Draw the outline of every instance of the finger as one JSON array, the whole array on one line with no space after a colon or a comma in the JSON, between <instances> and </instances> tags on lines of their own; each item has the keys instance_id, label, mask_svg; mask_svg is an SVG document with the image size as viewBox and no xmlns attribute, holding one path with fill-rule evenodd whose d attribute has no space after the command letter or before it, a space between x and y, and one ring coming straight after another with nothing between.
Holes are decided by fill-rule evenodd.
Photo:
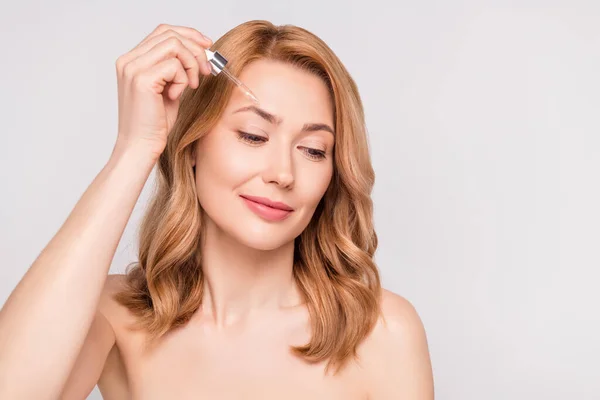
<instances>
[{"instance_id":1,"label":"finger","mask_svg":"<svg viewBox=\"0 0 600 400\"><path fill-rule=\"evenodd\" d=\"M164 24L160 24L154 31L143 40L140 44L143 44L148 41L152 39L153 37L158 36L166 32L171 31L177 32L180 35L188 38L197 42L201 45L205 47L209 47L213 44L212 40L194 28Z\"/></svg>"},{"instance_id":2,"label":"finger","mask_svg":"<svg viewBox=\"0 0 600 400\"><path fill-rule=\"evenodd\" d=\"M191 51L198 60L201 65L201 68L205 74L211 73L211 68L207 64L208 60L205 52L205 48L187 37L181 35L175 31L167 31L157 37L153 38L149 41L143 46L148 46L147 50L161 41L169 37L175 37L179 38L182 43Z\"/></svg>"},{"instance_id":3,"label":"finger","mask_svg":"<svg viewBox=\"0 0 600 400\"><path fill-rule=\"evenodd\" d=\"M149 51L131 62L125 67L127 71L126 75L132 77L145 71L154 68L155 65L165 60L172 58L177 58L188 76L189 81L192 87L196 88L199 84L199 74L200 66L198 61L191 51L177 38L172 37L157 44Z\"/></svg>"},{"instance_id":4,"label":"finger","mask_svg":"<svg viewBox=\"0 0 600 400\"><path fill-rule=\"evenodd\" d=\"M139 57L143 54L148 52L159 43L173 37L178 38L194 55L198 60L201 65L201 69L203 73L208 74L211 72L210 68L207 64L206 54L203 47L193 40L187 37L181 35L177 32L172 30L168 30L151 38L141 46L131 51L127 54L121 57L121 63L124 65Z\"/></svg>"},{"instance_id":5,"label":"finger","mask_svg":"<svg viewBox=\"0 0 600 400\"><path fill-rule=\"evenodd\" d=\"M176 100L183 91L188 85L189 79L187 74L181 63L178 59L172 58L160 62L153 68L142 73L136 77L134 84L139 87L148 88L152 88L155 93L168 96L171 100ZM168 85L168 91L164 91Z\"/></svg>"}]
</instances>

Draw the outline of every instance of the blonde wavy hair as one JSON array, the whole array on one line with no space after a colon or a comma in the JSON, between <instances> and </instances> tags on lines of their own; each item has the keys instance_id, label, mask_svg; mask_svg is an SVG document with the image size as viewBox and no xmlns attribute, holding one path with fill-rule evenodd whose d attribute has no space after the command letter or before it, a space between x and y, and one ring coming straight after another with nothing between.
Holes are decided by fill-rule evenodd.
<instances>
[{"instance_id":1,"label":"blonde wavy hair","mask_svg":"<svg viewBox=\"0 0 600 400\"><path fill-rule=\"evenodd\" d=\"M258 20L239 25L222 36L211 49L231 59L227 66L233 74L239 75L244 66L258 59L269 59L287 63L320 77L329 89L333 103L336 136L334 148L334 172L329 186L306 229L295 240L293 275L303 296L310 316L312 335L308 344L291 347L292 352L310 362L327 361L326 371L333 366L337 371L356 354L357 347L374 327L380 314L380 276L373 259L378 240L373 225L373 207L370 195L374 184L374 174L369 153L363 108L356 84L335 54L321 39L305 29L291 25L276 26L269 22ZM149 340L153 342L172 329L186 323L201 304L203 292L202 255L199 247L203 233L203 212L196 196L194 173L191 163L195 142L212 129L222 114L234 87L225 77L219 76L201 76L201 85L195 90L186 89L182 96L177 119L169 136L167 146L158 161L156 191L141 225L139 243L139 261L128 266L126 274L126 288L116 296L119 303L127 307L136 317L137 327L147 331Z\"/></svg>"}]
</instances>

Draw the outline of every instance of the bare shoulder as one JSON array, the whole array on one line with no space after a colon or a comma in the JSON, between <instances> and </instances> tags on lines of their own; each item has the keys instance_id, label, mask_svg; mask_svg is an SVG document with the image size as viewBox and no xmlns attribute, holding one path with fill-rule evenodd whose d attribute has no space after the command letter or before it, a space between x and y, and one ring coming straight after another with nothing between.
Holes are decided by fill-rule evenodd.
<instances>
[{"instance_id":1,"label":"bare shoulder","mask_svg":"<svg viewBox=\"0 0 600 400\"><path fill-rule=\"evenodd\" d=\"M116 303L114 296L125 287L125 275L119 274L109 274L106 279L102 292L100 300L101 307L113 307Z\"/></svg>"},{"instance_id":2,"label":"bare shoulder","mask_svg":"<svg viewBox=\"0 0 600 400\"><path fill-rule=\"evenodd\" d=\"M122 274L109 274L104 285L99 303L98 310L109 322L114 329L122 325L130 317L127 309L116 301L115 295L125 288L125 280L126 276Z\"/></svg>"},{"instance_id":3,"label":"bare shoulder","mask_svg":"<svg viewBox=\"0 0 600 400\"><path fill-rule=\"evenodd\" d=\"M383 290L381 301L381 308L382 314L370 336L364 342L359 350L359 354L362 366L367 378L369 395L369 400L395 399L400 398L408 400L430 400L434 398L432 368L430 358L426 333L422 320L414 306L406 298L387 290Z\"/></svg>"},{"instance_id":4,"label":"bare shoulder","mask_svg":"<svg viewBox=\"0 0 600 400\"><path fill-rule=\"evenodd\" d=\"M420 317L417 311L410 301L403 297L388 290L382 289L381 308L383 316L382 327L389 333L400 333L412 335L421 335L424 328Z\"/></svg>"},{"instance_id":5,"label":"bare shoulder","mask_svg":"<svg viewBox=\"0 0 600 400\"><path fill-rule=\"evenodd\" d=\"M122 274L108 274L104 287L103 294L108 295L116 294L116 293L124 288L126 275Z\"/></svg>"}]
</instances>

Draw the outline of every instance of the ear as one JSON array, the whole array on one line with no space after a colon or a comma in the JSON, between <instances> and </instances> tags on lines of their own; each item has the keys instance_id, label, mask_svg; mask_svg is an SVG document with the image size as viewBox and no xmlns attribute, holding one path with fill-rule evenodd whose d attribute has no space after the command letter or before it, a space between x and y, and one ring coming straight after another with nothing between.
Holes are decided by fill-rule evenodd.
<instances>
[{"instance_id":1,"label":"ear","mask_svg":"<svg viewBox=\"0 0 600 400\"><path fill-rule=\"evenodd\" d=\"M196 162L196 144L194 144L193 146L192 144L191 157L191 164L192 168L195 168Z\"/></svg>"}]
</instances>

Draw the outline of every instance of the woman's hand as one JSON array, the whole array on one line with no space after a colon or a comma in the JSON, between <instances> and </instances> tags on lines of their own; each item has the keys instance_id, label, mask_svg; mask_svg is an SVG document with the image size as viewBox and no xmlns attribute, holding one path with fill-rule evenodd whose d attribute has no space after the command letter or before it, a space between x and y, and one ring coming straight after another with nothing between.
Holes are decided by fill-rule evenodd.
<instances>
[{"instance_id":1,"label":"woman's hand","mask_svg":"<svg viewBox=\"0 0 600 400\"><path fill-rule=\"evenodd\" d=\"M154 158L158 158L166 146L168 135L172 128L177 116L180 96L186 87L197 88L199 84L199 73L206 75L212 73L204 50L212 45L212 41L193 28L161 24L132 50L117 59L116 64L118 83L118 94L119 114L117 146L122 149L140 148L151 153Z\"/></svg>"}]
</instances>

